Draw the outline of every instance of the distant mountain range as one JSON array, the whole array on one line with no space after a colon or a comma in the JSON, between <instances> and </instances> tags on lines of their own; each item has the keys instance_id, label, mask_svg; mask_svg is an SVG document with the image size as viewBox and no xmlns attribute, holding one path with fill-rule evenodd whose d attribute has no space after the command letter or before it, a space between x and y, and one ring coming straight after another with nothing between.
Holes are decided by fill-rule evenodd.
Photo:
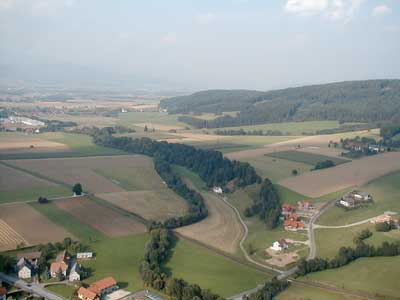
<instances>
[{"instance_id":1,"label":"distant mountain range","mask_svg":"<svg viewBox=\"0 0 400 300\"><path fill-rule=\"evenodd\" d=\"M364 122L369 123L385 121L400 123L400 79L392 80L377 80L353 81L298 87L264 92L251 90L211 90L198 92L187 96L181 96L162 100L161 107L167 109L171 113L189 114L179 118L183 121L198 128L210 128L247 125L277 122L315 120L337 120L345 122ZM196 118L195 114L206 113L219 113L237 111L237 116L226 115L219 117L214 120L204 120Z\"/></svg>"}]
</instances>

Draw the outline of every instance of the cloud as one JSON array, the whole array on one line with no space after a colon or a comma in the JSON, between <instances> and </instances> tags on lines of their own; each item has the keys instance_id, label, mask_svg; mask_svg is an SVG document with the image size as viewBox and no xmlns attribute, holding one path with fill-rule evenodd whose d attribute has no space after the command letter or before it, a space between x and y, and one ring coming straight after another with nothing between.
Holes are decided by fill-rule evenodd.
<instances>
[{"instance_id":1,"label":"cloud","mask_svg":"<svg viewBox=\"0 0 400 300\"><path fill-rule=\"evenodd\" d=\"M166 33L161 39L162 43L172 45L170 44L175 44L177 41L177 34L174 32L170 32Z\"/></svg>"},{"instance_id":2,"label":"cloud","mask_svg":"<svg viewBox=\"0 0 400 300\"><path fill-rule=\"evenodd\" d=\"M353 17L356 12L365 1L366 0L288 0L285 5L284 10L288 13L303 16L313 16L317 15L326 17L332 20L347 20Z\"/></svg>"},{"instance_id":3,"label":"cloud","mask_svg":"<svg viewBox=\"0 0 400 300\"><path fill-rule=\"evenodd\" d=\"M383 4L378 6L377 6L373 8L372 12L372 16L377 17L385 15L391 12L391 10L387 5Z\"/></svg>"},{"instance_id":4,"label":"cloud","mask_svg":"<svg viewBox=\"0 0 400 300\"><path fill-rule=\"evenodd\" d=\"M209 12L208 13L202 14L198 14L195 16L195 20L198 24L205 25L211 24L215 19L216 17L213 13Z\"/></svg>"}]
</instances>

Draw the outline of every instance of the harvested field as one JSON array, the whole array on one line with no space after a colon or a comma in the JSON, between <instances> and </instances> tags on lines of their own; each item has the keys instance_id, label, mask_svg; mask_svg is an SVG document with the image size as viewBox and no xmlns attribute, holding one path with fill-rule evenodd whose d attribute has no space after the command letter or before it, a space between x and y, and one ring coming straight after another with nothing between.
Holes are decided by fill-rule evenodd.
<instances>
[{"instance_id":1,"label":"harvested field","mask_svg":"<svg viewBox=\"0 0 400 300\"><path fill-rule=\"evenodd\" d=\"M290 264L294 263L298 260L299 256L296 251L290 252L277 252L273 250L269 249L266 249L267 256L268 255L272 257L268 259L265 262L271 265L276 266L281 268L285 267Z\"/></svg>"},{"instance_id":2,"label":"harvested field","mask_svg":"<svg viewBox=\"0 0 400 300\"><path fill-rule=\"evenodd\" d=\"M68 184L72 185L78 182L82 183L84 190L95 193L117 192L121 192L125 191L126 187L134 189L150 189L159 187L163 187L162 182L156 172L154 171L153 162L150 158L138 155L129 155L124 156L110 156L79 158L36 159L7 161L10 163L19 167ZM158 177L158 181L153 179ZM141 176L134 176L139 174Z\"/></svg>"},{"instance_id":3,"label":"harvested field","mask_svg":"<svg viewBox=\"0 0 400 300\"><path fill-rule=\"evenodd\" d=\"M146 232L146 226L130 217L122 215L111 209L98 204L86 197L80 197L78 198L74 198L59 200L54 203L58 206L57 207L69 213L81 222L88 225L102 233L110 237L119 236L123 236L131 234L142 233Z\"/></svg>"},{"instance_id":4,"label":"harvested field","mask_svg":"<svg viewBox=\"0 0 400 300\"><path fill-rule=\"evenodd\" d=\"M279 184L306 196L315 198L318 197L354 186L360 186L374 179L389 173L400 170L400 152L389 152L383 154L367 157L337 166L332 168L300 174L299 176L284 179L279 182Z\"/></svg>"},{"instance_id":5,"label":"harvested field","mask_svg":"<svg viewBox=\"0 0 400 300\"><path fill-rule=\"evenodd\" d=\"M135 191L111 193L96 194L96 196L109 202L125 210L139 215L147 220L158 220L156 221L164 220L168 218L182 215L187 211L187 206L184 200L179 197L173 192L167 188L155 191L144 190L142 191Z\"/></svg>"},{"instance_id":6,"label":"harvested field","mask_svg":"<svg viewBox=\"0 0 400 300\"><path fill-rule=\"evenodd\" d=\"M28 242L17 232L7 224L7 223L0 219L0 251L3 251L15 249L17 246L21 244L28 245Z\"/></svg>"},{"instance_id":7,"label":"harvested field","mask_svg":"<svg viewBox=\"0 0 400 300\"><path fill-rule=\"evenodd\" d=\"M69 148L64 144L43 139L36 137L38 136L13 133L0 133L0 151L5 151L26 149L35 150L39 149L48 151L49 150L65 150Z\"/></svg>"},{"instance_id":8,"label":"harvested field","mask_svg":"<svg viewBox=\"0 0 400 300\"><path fill-rule=\"evenodd\" d=\"M226 252L234 254L236 251L240 240L243 235L243 229L233 209L223 202L223 200L209 192L201 192L204 198L210 215L204 220L195 224L176 229L176 231L182 235L191 239L196 240L210 246Z\"/></svg>"},{"instance_id":9,"label":"harvested field","mask_svg":"<svg viewBox=\"0 0 400 300\"><path fill-rule=\"evenodd\" d=\"M66 237L76 238L74 236L61 227L55 224L48 219L29 205L25 204L14 204L12 205L6 205L1 207L0 214L0 220L2 221L0 225L1 232L7 231L7 228L11 227L14 237L16 240L23 239L23 242L27 245L33 245L42 243L62 241ZM7 244L4 242L0 242L0 250L6 247L10 249L14 248L11 244Z\"/></svg>"},{"instance_id":10,"label":"harvested field","mask_svg":"<svg viewBox=\"0 0 400 300\"><path fill-rule=\"evenodd\" d=\"M277 158L289 160L297 162L302 163L308 164L313 166L320 162L324 161L329 160L333 161L335 165L338 165L349 161L348 159L344 159L336 157L332 157L319 154L300 151L288 150L290 151L283 151L266 154L269 156Z\"/></svg>"},{"instance_id":11,"label":"harvested field","mask_svg":"<svg viewBox=\"0 0 400 300\"><path fill-rule=\"evenodd\" d=\"M169 133L172 135L176 136L176 138L170 138L166 140L170 143L186 143L199 142L218 141L223 140L228 138L230 137L217 135L210 134L206 134L185 132L186 133Z\"/></svg>"}]
</instances>

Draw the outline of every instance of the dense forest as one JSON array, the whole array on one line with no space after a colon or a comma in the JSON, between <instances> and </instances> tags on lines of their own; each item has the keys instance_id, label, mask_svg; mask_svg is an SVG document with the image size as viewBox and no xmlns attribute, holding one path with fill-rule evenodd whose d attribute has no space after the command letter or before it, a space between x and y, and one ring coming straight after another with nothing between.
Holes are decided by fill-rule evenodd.
<instances>
[{"instance_id":1,"label":"dense forest","mask_svg":"<svg viewBox=\"0 0 400 300\"><path fill-rule=\"evenodd\" d=\"M250 217L256 215L266 224L267 228L271 229L276 227L279 223L279 218L281 214L281 206L280 199L277 192L275 187L269 179L265 179L262 184L260 190L259 197L254 199L254 203L249 207L246 208L244 213L246 217Z\"/></svg>"},{"instance_id":2,"label":"dense forest","mask_svg":"<svg viewBox=\"0 0 400 300\"><path fill-rule=\"evenodd\" d=\"M170 164L174 164L186 167L199 175L209 187L214 186L224 186L228 183L231 182L238 187L243 187L261 181L254 168L250 164L237 161L232 161L223 157L222 153L217 151L211 150L199 149L188 145L163 142L156 141L148 138L134 139L127 137L114 137L108 131L104 130L94 135L94 142L103 146L111 147L134 153L147 155L155 158L155 160L162 160Z\"/></svg>"},{"instance_id":3,"label":"dense forest","mask_svg":"<svg viewBox=\"0 0 400 300\"><path fill-rule=\"evenodd\" d=\"M169 113L193 113L194 115L181 116L180 120L198 128L213 128L290 121L321 120L338 120L344 122L363 122L368 123L384 121L400 122L400 80L369 80L367 81L354 81L299 87L266 92L247 91L239 90L208 91L196 93L192 95L166 99L161 102L161 106L168 109ZM238 111L236 116L225 115L212 120L202 120L194 116L203 112L220 114L229 111Z\"/></svg>"}]
</instances>

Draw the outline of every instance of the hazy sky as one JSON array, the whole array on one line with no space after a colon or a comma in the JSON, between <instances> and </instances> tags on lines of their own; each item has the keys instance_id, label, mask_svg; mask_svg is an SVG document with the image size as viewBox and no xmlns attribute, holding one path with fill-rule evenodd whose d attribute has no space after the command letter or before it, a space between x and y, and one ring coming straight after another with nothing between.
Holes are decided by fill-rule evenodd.
<instances>
[{"instance_id":1,"label":"hazy sky","mask_svg":"<svg viewBox=\"0 0 400 300\"><path fill-rule=\"evenodd\" d=\"M116 79L126 76L141 83L153 79L167 85L185 88L255 88L264 90L303 84L375 78L400 78L400 0L199 0L195 1L183 0L0 0L0 65L9 70L29 68L36 71L39 78L46 69L52 76L61 78L64 70L86 70L88 74L92 72L111 75Z\"/></svg>"}]
</instances>

